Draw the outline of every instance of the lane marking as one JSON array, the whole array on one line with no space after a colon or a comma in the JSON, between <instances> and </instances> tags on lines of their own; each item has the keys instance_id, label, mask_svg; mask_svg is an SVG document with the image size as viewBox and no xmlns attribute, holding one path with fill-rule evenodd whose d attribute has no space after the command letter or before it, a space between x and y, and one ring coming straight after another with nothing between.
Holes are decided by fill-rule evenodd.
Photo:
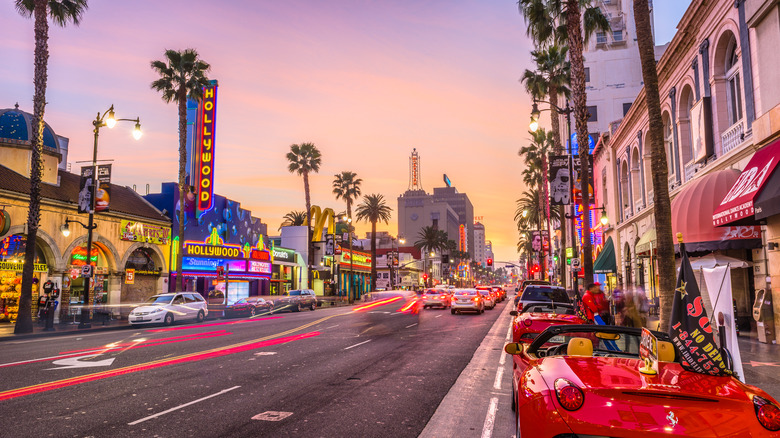
<instances>
[{"instance_id":1,"label":"lane marking","mask_svg":"<svg viewBox=\"0 0 780 438\"><path fill-rule=\"evenodd\" d=\"M341 324L337 324L329 327L326 327L324 330L335 328L339 326Z\"/></svg>"},{"instance_id":2,"label":"lane marking","mask_svg":"<svg viewBox=\"0 0 780 438\"><path fill-rule=\"evenodd\" d=\"M497 370L496 376L494 382L493 388L497 390L501 390L501 381L503 377L504 370L504 366L499 366Z\"/></svg>"},{"instance_id":3,"label":"lane marking","mask_svg":"<svg viewBox=\"0 0 780 438\"><path fill-rule=\"evenodd\" d=\"M128 425L135 425L148 420L159 417L168 413L172 412L208 399L218 396L233 390L240 388L240 386L234 386L234 387L223 390L219 392L175 407L141 419L128 423Z\"/></svg>"},{"instance_id":4,"label":"lane marking","mask_svg":"<svg viewBox=\"0 0 780 438\"><path fill-rule=\"evenodd\" d=\"M434 318L439 318L443 316L444 315L439 314L441 315L438 315Z\"/></svg>"},{"instance_id":5,"label":"lane marking","mask_svg":"<svg viewBox=\"0 0 780 438\"><path fill-rule=\"evenodd\" d=\"M256 415L251 418L252 420L271 421L280 421L292 415L292 412L271 411L267 411Z\"/></svg>"},{"instance_id":6,"label":"lane marking","mask_svg":"<svg viewBox=\"0 0 780 438\"><path fill-rule=\"evenodd\" d=\"M362 345L367 343L371 341L371 339L364 341L357 344L350 346L343 349L346 350Z\"/></svg>"},{"instance_id":7,"label":"lane marking","mask_svg":"<svg viewBox=\"0 0 780 438\"><path fill-rule=\"evenodd\" d=\"M276 352L260 352L253 354L256 356L266 356L275 355L278 353Z\"/></svg>"},{"instance_id":8,"label":"lane marking","mask_svg":"<svg viewBox=\"0 0 780 438\"><path fill-rule=\"evenodd\" d=\"M58 365L58 367L45 369L46 370L58 370L91 367L103 367L110 366L114 362L115 358L111 358L99 361L91 362L83 362L79 360L82 358L90 358L99 356L102 354L94 354L94 355L75 357L53 361L53 365Z\"/></svg>"},{"instance_id":9,"label":"lane marking","mask_svg":"<svg viewBox=\"0 0 780 438\"><path fill-rule=\"evenodd\" d=\"M498 398L496 397L491 398L489 408L486 417L481 437L484 438L491 438L495 420L496 413L498 405Z\"/></svg>"},{"instance_id":10,"label":"lane marking","mask_svg":"<svg viewBox=\"0 0 780 438\"><path fill-rule=\"evenodd\" d=\"M510 324L509 327L507 331L506 341L511 341L512 337L512 324L510 320Z\"/></svg>"},{"instance_id":11,"label":"lane marking","mask_svg":"<svg viewBox=\"0 0 780 438\"><path fill-rule=\"evenodd\" d=\"M415 326L419 324L418 323L414 323L405 327L406 328L410 328Z\"/></svg>"},{"instance_id":12,"label":"lane marking","mask_svg":"<svg viewBox=\"0 0 780 438\"><path fill-rule=\"evenodd\" d=\"M173 327L157 329L150 329L144 331L151 332L162 332L184 330L225 325L230 325L247 323L263 321L275 319L284 318L284 316L268 316L264 317L255 317L248 319L244 319L232 321L221 322L207 323L209 324L190 325L177 327Z\"/></svg>"},{"instance_id":13,"label":"lane marking","mask_svg":"<svg viewBox=\"0 0 780 438\"><path fill-rule=\"evenodd\" d=\"M507 354L503 351L499 354L501 354L499 362L500 365L504 365L505 363L506 358Z\"/></svg>"}]
</instances>

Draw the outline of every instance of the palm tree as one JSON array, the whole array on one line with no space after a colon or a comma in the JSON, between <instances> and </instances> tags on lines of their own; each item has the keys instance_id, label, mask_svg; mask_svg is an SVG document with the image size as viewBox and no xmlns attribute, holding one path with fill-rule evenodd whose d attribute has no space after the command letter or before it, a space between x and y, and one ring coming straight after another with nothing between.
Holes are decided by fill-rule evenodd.
<instances>
[{"instance_id":1,"label":"palm tree","mask_svg":"<svg viewBox=\"0 0 780 438\"><path fill-rule=\"evenodd\" d=\"M46 100L47 74L49 52L48 48L49 18L57 25L64 27L69 23L79 26L83 14L88 7L86 0L15 0L15 7L20 14L26 17L33 17L35 42L34 57L34 77L33 116L31 122L33 132L30 169L30 197L27 221L27 243L25 251L25 262L22 274L22 289L20 297L17 321L13 333L29 333L33 331L32 318L32 290L37 234L40 221L41 182L43 165L42 161L43 145L44 119Z\"/></svg>"},{"instance_id":2,"label":"palm tree","mask_svg":"<svg viewBox=\"0 0 780 438\"><path fill-rule=\"evenodd\" d=\"M378 221L383 221L387 224L391 217L392 208L387 205L382 194L378 194L365 195L362 203L356 208L357 220L367 221L371 223L371 291L375 290L376 286L376 226Z\"/></svg>"},{"instance_id":3,"label":"palm tree","mask_svg":"<svg viewBox=\"0 0 780 438\"><path fill-rule=\"evenodd\" d=\"M321 164L321 153L314 144L308 143L294 144L290 146L290 151L285 155L289 162L288 171L303 176L306 211L306 223L308 231L308 281L311 282L312 276L313 255L311 239L311 202L310 193L309 174L313 172L317 173Z\"/></svg>"},{"instance_id":4,"label":"palm tree","mask_svg":"<svg viewBox=\"0 0 780 438\"><path fill-rule=\"evenodd\" d=\"M418 234L418 239L414 244L415 247L423 252L424 261L428 259L428 253L447 249L449 239L446 233L433 226L424 226Z\"/></svg>"},{"instance_id":5,"label":"palm tree","mask_svg":"<svg viewBox=\"0 0 780 438\"><path fill-rule=\"evenodd\" d=\"M554 151L557 155L563 153L563 145L560 135L560 117L555 108L559 107L558 99L560 94L568 98L570 93L568 86L570 75L570 64L567 59L568 53L568 47L554 44L546 48L530 52L536 65L536 71L525 70L521 80L525 85L527 90L535 100L549 99L551 116L551 126L553 137Z\"/></svg>"},{"instance_id":6,"label":"palm tree","mask_svg":"<svg viewBox=\"0 0 780 438\"><path fill-rule=\"evenodd\" d=\"M178 108L179 156L178 182L179 188L179 208L178 219L179 223L176 266L177 272L176 291L183 290L184 280L182 272L182 260L184 236L184 207L186 195L189 189L185 182L187 155L186 147L187 133L187 100L192 99L198 101L202 99L204 87L208 86L210 82L206 75L210 68L209 64L200 59L195 49L186 49L182 51L167 49L165 53L165 61L156 60L151 62L151 68L159 75L159 79L152 82L151 88L163 94L162 98L166 103L175 102Z\"/></svg>"},{"instance_id":7,"label":"palm tree","mask_svg":"<svg viewBox=\"0 0 780 438\"><path fill-rule=\"evenodd\" d=\"M305 211L299 211L295 210L291 211L284 215L282 224L280 225L279 229L286 226L303 226L306 222L307 215Z\"/></svg>"},{"instance_id":8,"label":"palm tree","mask_svg":"<svg viewBox=\"0 0 780 438\"><path fill-rule=\"evenodd\" d=\"M335 194L337 200L341 199L346 202L347 214L347 220L349 224L349 240L350 262L350 280L348 283L348 301L353 303L354 272L354 268L352 252L353 241L352 236L353 226L351 225L352 217L352 212L351 208L353 203L361 194L360 186L362 179L358 178L356 173L349 171L345 171L335 175L333 183L333 194Z\"/></svg>"},{"instance_id":9,"label":"palm tree","mask_svg":"<svg viewBox=\"0 0 780 438\"><path fill-rule=\"evenodd\" d=\"M652 181L654 197L654 215L658 245L659 288L660 306L660 328L668 329L673 301L676 275L670 201L668 183L668 172L666 152L663 143L663 126L658 85L658 80L654 50L654 42L651 29L648 1L634 0L634 15L644 84L645 96L649 121L648 138L651 154Z\"/></svg>"}]
</instances>

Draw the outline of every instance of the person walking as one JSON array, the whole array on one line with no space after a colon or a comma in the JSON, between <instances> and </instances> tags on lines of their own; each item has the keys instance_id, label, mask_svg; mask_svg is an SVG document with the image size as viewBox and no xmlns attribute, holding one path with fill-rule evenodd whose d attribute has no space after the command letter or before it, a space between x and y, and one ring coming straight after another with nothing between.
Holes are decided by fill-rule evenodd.
<instances>
[{"instance_id":1,"label":"person walking","mask_svg":"<svg viewBox=\"0 0 780 438\"><path fill-rule=\"evenodd\" d=\"M593 283L588 286L587 290L584 294L582 299L587 317L589 321L593 321L601 325L606 325L606 322L609 321L609 303L601 288L599 283Z\"/></svg>"}]
</instances>

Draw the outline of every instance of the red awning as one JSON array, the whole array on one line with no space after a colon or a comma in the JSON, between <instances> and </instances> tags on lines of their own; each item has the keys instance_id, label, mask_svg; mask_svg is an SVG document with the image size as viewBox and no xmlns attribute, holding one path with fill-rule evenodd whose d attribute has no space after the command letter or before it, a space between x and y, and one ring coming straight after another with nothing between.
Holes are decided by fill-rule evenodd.
<instances>
[{"instance_id":1,"label":"red awning","mask_svg":"<svg viewBox=\"0 0 780 438\"><path fill-rule=\"evenodd\" d=\"M754 216L754 201L762 191L766 182L772 174L780 159L780 140L776 140L755 153L736 181L716 208L712 216L712 221L715 226L724 226L730 224L754 225L759 223Z\"/></svg>"},{"instance_id":2,"label":"red awning","mask_svg":"<svg viewBox=\"0 0 780 438\"><path fill-rule=\"evenodd\" d=\"M671 202L672 216L672 230L674 234L681 232L688 252L695 252L712 251L720 249L733 249L756 248L761 246L760 226L738 226L714 227L712 220L713 213L723 194L727 192L737 180L740 171L731 168L719 171L715 171L688 183Z\"/></svg>"}]
</instances>

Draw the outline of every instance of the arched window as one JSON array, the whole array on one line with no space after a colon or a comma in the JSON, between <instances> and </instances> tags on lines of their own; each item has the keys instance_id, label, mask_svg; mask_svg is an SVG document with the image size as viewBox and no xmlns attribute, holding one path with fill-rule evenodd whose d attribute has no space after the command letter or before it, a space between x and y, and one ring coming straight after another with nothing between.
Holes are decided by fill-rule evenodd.
<instances>
[{"instance_id":1,"label":"arched window","mask_svg":"<svg viewBox=\"0 0 780 438\"><path fill-rule=\"evenodd\" d=\"M737 50L738 48L736 38L732 35L727 47L725 59L725 67L727 84L728 120L730 126L735 124L741 120L743 116L741 88L740 83L740 73L739 60Z\"/></svg>"},{"instance_id":2,"label":"arched window","mask_svg":"<svg viewBox=\"0 0 780 438\"><path fill-rule=\"evenodd\" d=\"M677 158L674 156L673 137L673 128L671 123L671 119L668 113L664 113L663 118L664 132L663 130L664 145L667 158L668 169L668 173L670 177L674 175L674 160Z\"/></svg>"}]
</instances>

